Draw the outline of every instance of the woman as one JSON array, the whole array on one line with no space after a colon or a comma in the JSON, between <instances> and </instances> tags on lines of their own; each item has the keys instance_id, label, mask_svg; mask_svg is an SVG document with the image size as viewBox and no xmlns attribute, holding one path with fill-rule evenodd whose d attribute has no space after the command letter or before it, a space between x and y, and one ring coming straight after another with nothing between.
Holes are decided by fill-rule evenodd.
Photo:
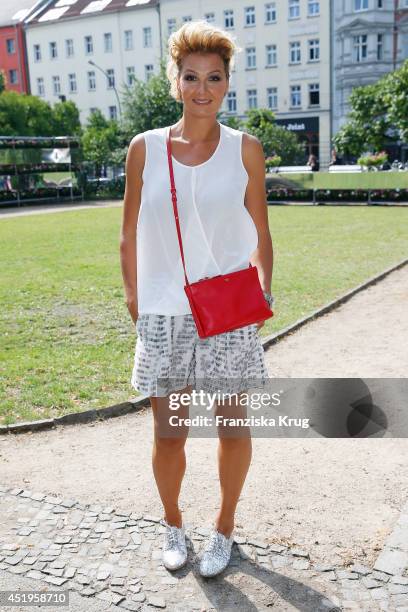
<instances>
[{"instance_id":1,"label":"woman","mask_svg":"<svg viewBox=\"0 0 408 612\"><path fill-rule=\"evenodd\" d=\"M319 167L319 164L315 155L314 154L310 154L307 164L309 166L311 166L312 171L318 171Z\"/></svg>"},{"instance_id":2,"label":"woman","mask_svg":"<svg viewBox=\"0 0 408 612\"><path fill-rule=\"evenodd\" d=\"M149 130L132 138L126 161L126 185L121 243L121 262L128 309L138 333L131 385L150 398L154 418L153 471L164 509L163 564L172 571L186 564L187 556L184 528L178 500L186 465L184 448L189 428L180 428L177 437L166 435L163 426L173 414L169 406L169 396L172 391L187 392L205 377L206 389L219 389L215 382L224 376L229 380L267 379L263 348L257 333L264 321L204 339L199 338L184 289L184 277L171 198L165 127ZM270 304L273 260L272 242L269 229L265 193L265 162L262 146L256 138L219 123L216 118L229 86L230 71L236 46L228 33L205 22L188 22L170 36L167 72L171 85L171 95L183 103L183 116L171 129L172 156L185 261L189 282L248 267L249 261L256 266L265 298ZM252 450L250 434L222 437L219 427L219 448L218 457L221 494L221 506L200 562L200 571L203 576L215 576L228 565L233 541L234 514L250 463ZM244 409L237 403L230 408L234 416L245 416ZM188 407L180 406L178 417L189 416Z\"/></svg>"}]
</instances>

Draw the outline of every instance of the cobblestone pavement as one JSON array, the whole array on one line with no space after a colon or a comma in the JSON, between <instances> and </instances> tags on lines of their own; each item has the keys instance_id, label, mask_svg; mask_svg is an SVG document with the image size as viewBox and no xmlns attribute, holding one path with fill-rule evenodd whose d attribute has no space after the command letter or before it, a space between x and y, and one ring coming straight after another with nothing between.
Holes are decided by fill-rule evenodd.
<instances>
[{"instance_id":1,"label":"cobblestone pavement","mask_svg":"<svg viewBox=\"0 0 408 612\"><path fill-rule=\"evenodd\" d=\"M134 513L122 513L118 508L84 504L78 501L52 497L24 489L0 486L0 570L39 581L39 587L75 591L83 597L101 601L101 609L110 604L109 610L151 611L164 608L176 612L222 610L247 611L275 609L279 611L302 610L311 612L348 610L408 612L408 502L403 510L393 532L389 537L373 568L356 565L345 567L314 564L307 551L270 544L237 536L230 565L218 578L204 579L198 575L197 557L208 530L186 524L189 558L188 565L174 573L168 572L161 564L162 527L159 517Z\"/></svg>"}]
</instances>

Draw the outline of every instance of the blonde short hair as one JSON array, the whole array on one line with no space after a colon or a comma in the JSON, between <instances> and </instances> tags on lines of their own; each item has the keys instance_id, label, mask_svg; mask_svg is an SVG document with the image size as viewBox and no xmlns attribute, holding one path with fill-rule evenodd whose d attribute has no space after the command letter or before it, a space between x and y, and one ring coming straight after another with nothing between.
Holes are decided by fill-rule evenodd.
<instances>
[{"instance_id":1,"label":"blonde short hair","mask_svg":"<svg viewBox=\"0 0 408 612\"><path fill-rule=\"evenodd\" d=\"M176 31L171 34L168 41L168 59L166 73L171 85L170 93L177 101L181 101L177 86L177 77L182 67L182 63L184 59L188 54L197 52L204 53L217 53L223 59L226 75L229 80L230 72L234 64L234 53L241 50L236 44L232 36L226 31L203 20L187 22Z\"/></svg>"}]
</instances>

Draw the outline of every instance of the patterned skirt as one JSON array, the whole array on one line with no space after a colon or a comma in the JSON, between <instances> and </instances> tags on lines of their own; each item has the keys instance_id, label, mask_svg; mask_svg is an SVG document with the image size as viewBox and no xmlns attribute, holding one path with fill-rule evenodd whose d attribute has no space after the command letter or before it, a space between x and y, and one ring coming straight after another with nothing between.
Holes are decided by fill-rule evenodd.
<instances>
[{"instance_id":1,"label":"patterned skirt","mask_svg":"<svg viewBox=\"0 0 408 612\"><path fill-rule=\"evenodd\" d=\"M137 337L131 385L142 394L151 397L163 397L191 385L193 389L202 390L208 393L239 393L254 388L258 389L266 387L268 376L263 350L256 323L204 339L199 338L193 314L179 315L165 315L145 313L139 315L136 324Z\"/></svg>"}]
</instances>

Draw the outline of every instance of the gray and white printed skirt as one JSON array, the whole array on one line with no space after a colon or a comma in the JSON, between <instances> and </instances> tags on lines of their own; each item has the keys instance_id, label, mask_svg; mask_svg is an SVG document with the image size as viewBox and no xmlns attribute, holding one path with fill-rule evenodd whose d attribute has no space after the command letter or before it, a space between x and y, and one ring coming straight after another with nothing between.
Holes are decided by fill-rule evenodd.
<instances>
[{"instance_id":1,"label":"gray and white printed skirt","mask_svg":"<svg viewBox=\"0 0 408 612\"><path fill-rule=\"evenodd\" d=\"M202 389L208 393L238 393L254 388L265 388L268 378L263 349L256 324L250 325L203 339L199 337L192 314L180 315L166 315L145 313L139 315L136 324L137 337L131 385L145 396L162 397L191 385L198 391Z\"/></svg>"}]
</instances>

